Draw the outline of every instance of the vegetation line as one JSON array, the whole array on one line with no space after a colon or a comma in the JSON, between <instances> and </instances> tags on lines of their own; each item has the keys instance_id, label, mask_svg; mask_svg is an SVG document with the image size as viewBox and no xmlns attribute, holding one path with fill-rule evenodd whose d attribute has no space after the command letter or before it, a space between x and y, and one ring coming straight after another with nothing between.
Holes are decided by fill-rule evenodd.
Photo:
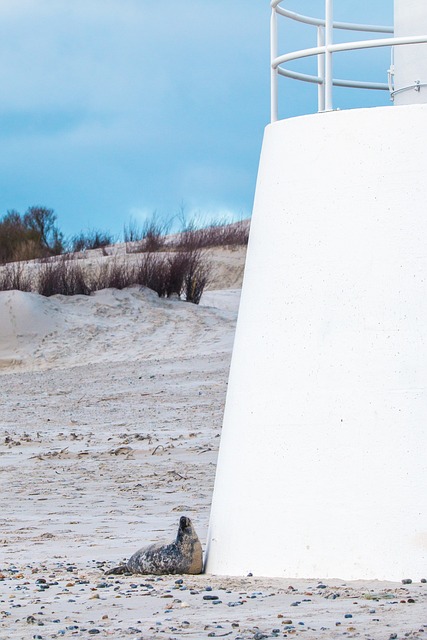
<instances>
[{"instance_id":1,"label":"vegetation line","mask_svg":"<svg viewBox=\"0 0 427 640\"><path fill-rule=\"evenodd\" d=\"M214 222L203 228L198 228L194 222L185 225L177 235L168 235L170 225L159 220L155 213L140 229L134 222L124 229L126 253L141 254L132 262L117 258L100 262L96 267L82 266L77 259L88 250L102 248L104 256L109 254L106 248L114 243L111 234L97 230L79 234L66 243L56 224L56 216L52 210L44 207L30 207L23 217L16 211L8 212L0 221L0 266L0 291L13 290L36 292L44 296L61 295L89 295L95 291L107 288L121 289L134 285L144 286L156 291L160 298L176 296L186 301L198 304L211 275L211 266L205 251L209 247L246 245L248 240L249 226L247 222L229 224ZM26 263L30 260L37 261L31 270Z\"/></svg>"}]
</instances>

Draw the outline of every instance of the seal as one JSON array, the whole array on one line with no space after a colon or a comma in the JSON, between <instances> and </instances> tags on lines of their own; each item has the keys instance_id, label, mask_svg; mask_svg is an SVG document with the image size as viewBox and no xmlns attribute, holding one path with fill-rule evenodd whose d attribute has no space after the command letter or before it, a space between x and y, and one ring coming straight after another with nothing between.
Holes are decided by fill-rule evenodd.
<instances>
[{"instance_id":1,"label":"seal","mask_svg":"<svg viewBox=\"0 0 427 640\"><path fill-rule=\"evenodd\" d=\"M203 566L203 557L201 544L190 519L185 516L181 516L178 531L175 541L167 545L153 544L136 551L126 563L105 572L106 575L130 573L131 574L148 574L152 575L175 574L198 574L202 572Z\"/></svg>"}]
</instances>

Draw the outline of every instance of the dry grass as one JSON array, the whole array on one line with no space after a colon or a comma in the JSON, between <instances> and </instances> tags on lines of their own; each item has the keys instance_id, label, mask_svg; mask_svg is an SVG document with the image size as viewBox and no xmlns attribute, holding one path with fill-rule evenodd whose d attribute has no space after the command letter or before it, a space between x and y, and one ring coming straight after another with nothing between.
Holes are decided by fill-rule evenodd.
<instances>
[{"instance_id":1,"label":"dry grass","mask_svg":"<svg viewBox=\"0 0 427 640\"><path fill-rule=\"evenodd\" d=\"M211 223L209 226L202 228L195 228L193 224L188 227L179 234L176 246L179 249L198 249L214 247L225 247L247 245L249 236L249 225L247 221L241 221L230 224L224 224L220 221Z\"/></svg>"}]
</instances>

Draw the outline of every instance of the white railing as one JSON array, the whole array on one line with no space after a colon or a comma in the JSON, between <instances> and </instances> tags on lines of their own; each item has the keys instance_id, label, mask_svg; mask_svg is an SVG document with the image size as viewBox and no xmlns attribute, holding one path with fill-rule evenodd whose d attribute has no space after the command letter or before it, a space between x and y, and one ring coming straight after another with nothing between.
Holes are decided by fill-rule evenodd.
<instances>
[{"instance_id":1,"label":"white railing","mask_svg":"<svg viewBox=\"0 0 427 640\"><path fill-rule=\"evenodd\" d=\"M387 37L334 44L333 39L334 29L385 34L393 34L395 29L391 26L386 26L337 22L333 21L333 0L325 0L325 19L316 18L303 15L285 9L281 6L286 0L271 0L272 11L271 20L271 121L275 122L278 118L278 75L311 83L318 84L318 112L333 110L332 87L337 86L366 89L385 90L390 91L391 97L394 95L392 78L393 74L393 64L388 71L388 83L346 80L333 78L332 67L332 58L334 53L338 52L381 47L391 47L408 44L418 44L427 42L427 35L402 37ZM317 27L317 46L310 48L296 51L282 55L278 55L278 16ZM281 66L288 62L317 55L317 75L311 75L289 70Z\"/></svg>"}]
</instances>

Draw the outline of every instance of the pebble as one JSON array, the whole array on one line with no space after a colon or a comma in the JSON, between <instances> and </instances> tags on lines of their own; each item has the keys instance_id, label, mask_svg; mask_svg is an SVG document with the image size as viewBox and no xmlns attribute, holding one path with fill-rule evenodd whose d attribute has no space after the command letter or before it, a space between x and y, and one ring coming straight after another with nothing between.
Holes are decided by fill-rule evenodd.
<instances>
[{"instance_id":1,"label":"pebble","mask_svg":"<svg viewBox=\"0 0 427 640\"><path fill-rule=\"evenodd\" d=\"M21 623L32 625L33 634L37 625L43 625L39 616L42 615L48 630L48 623L55 623L55 634L46 636L35 635L30 637L39 640L45 640L49 637L56 638L72 636L86 637L97 635L116 633L116 637L126 637L131 636L132 640L142 640L147 632L143 622L137 621L141 628L127 626L123 626L124 621L120 617L122 606L115 597L127 598L133 595L153 595L157 598L165 598L170 600L161 600L167 612L172 617L164 617L161 622L149 624L156 624L156 634L165 634L165 638L174 638L183 633L183 629L189 628L197 637L197 619L195 626L193 619L191 624L181 620L183 602L177 598L176 590L185 591L189 594L186 600L192 604L185 603L185 606L200 606L201 602L206 601L214 605L223 605L224 607L235 608L247 603L242 613L250 616L252 608L256 603L250 599L261 599L282 594L286 597L286 609L283 599L276 602L276 611L273 615L273 619L277 616L276 624L280 624L280 628L270 626L268 630L261 628L261 622L267 623L267 618L259 619L258 623L261 629L257 627L247 628L248 620L243 614L239 621L228 621L228 630L211 621L217 612L213 613L214 607L208 607L205 611L209 617L204 619L211 623L209 637L221 637L230 636L231 640L261 640L279 636L289 639L293 634L296 638L305 636L304 631L314 632L308 622L296 621L293 625L291 619L285 619L284 613L277 613L283 606L285 611L290 606L295 607L305 603L315 602L316 606L324 598L334 599L339 596L347 599L347 607L363 596L359 591L353 591L354 587L350 585L344 590L340 587L329 586L319 583L315 589L313 582L310 587L280 589L276 592L272 591L273 587L265 587L264 583L248 580L245 589L244 582L240 585L241 592L235 584L229 588L226 582L221 583L213 582L205 587L203 578L185 579L185 583L192 586L185 587L183 579L149 577L150 582L136 583L130 581L136 577L119 579L112 576L107 579L96 575L96 571L87 575L82 567L77 567L65 565L61 565L62 578L59 572L47 575L50 569L43 565L38 568L38 574L47 576L38 578L30 577L30 581L21 583L18 587L26 591L25 596L31 591L34 597L33 604L34 608L23 608L28 605L19 605L19 598L23 603L24 592L15 591L16 587L14 584L14 603L10 602L9 607L24 607L20 610L21 616ZM63 619L59 610L54 608L56 599L66 602L78 602L82 604L91 597L99 598L97 591L108 601L117 609L109 609L111 622L107 615L101 616L105 609L100 612L99 616L95 614L95 608L91 620L86 619L86 628L69 624L74 621L84 624L81 618L72 619L71 614ZM408 589L399 590L407 603L421 603L425 591L419 587L416 594L410 594ZM335 622L337 636L346 635L356 627L348 626L355 622L340 622ZM374 619L372 615L380 613L383 603L370 603L375 605L378 609L369 609L369 603L365 611L370 614L369 619L372 628L376 625L374 620L380 621L379 617ZM400 599L396 595L400 592L396 589L382 591L378 595L380 600L384 598L396 598L396 605ZM385 635L383 640L392 640L403 637L406 630L396 626L397 634ZM305 595L301 601L289 602L289 595ZM345 613L340 612L344 619L358 618L357 614ZM36 593L50 587L50 593L43 597ZM263 585L264 591L253 591L247 587L251 584L252 588ZM226 609L219 608L218 615L226 615ZM66 574L71 568L76 571L75 575L70 576ZM427 638L426 629L420 629L419 633ZM224 602L220 599L225 593L230 594ZM190 594L200 596L192 600L188 597ZM158 613L159 617L164 613L161 609ZM306 596L311 596L317 594L312 600ZM339 632L338 627L342 624L343 629ZM229 612L230 616L236 614L238 612ZM101 626L99 628L95 627L98 622ZM31 576L31 567L27 567ZM27 633L31 633L26 624ZM207 627L203 637L207 636ZM23 580L27 579L24 571ZM3 616L10 615L3 611ZM89 580L85 579L89 575L91 576ZM71 607L68 611L75 611ZM414 595L413 599L407 596ZM316 591L322 589L323 593ZM381 622L385 620L382 615ZM11 577L11 572L6 575ZM66 584L70 589L65 588ZM118 590L120 595L116 595ZM333 628L333 623L329 626ZM116 629L112 625L117 625ZM314 625L319 629L319 625ZM322 630L327 630L324 626Z\"/></svg>"},{"instance_id":2,"label":"pebble","mask_svg":"<svg viewBox=\"0 0 427 640\"><path fill-rule=\"evenodd\" d=\"M412 584L412 579L408 578L406 579L402 579L402 584Z\"/></svg>"}]
</instances>

